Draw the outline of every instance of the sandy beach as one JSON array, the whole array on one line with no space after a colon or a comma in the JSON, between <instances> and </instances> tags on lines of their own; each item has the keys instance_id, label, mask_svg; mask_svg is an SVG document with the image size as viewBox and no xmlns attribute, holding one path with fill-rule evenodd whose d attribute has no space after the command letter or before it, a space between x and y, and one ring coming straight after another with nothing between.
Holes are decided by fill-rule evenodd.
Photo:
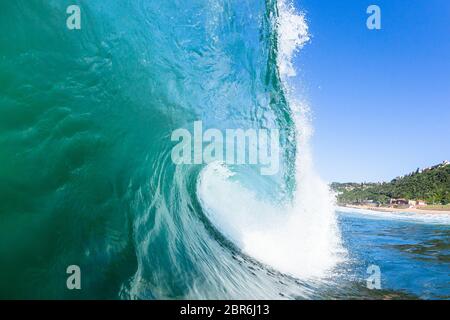
<instances>
[{"instance_id":1,"label":"sandy beach","mask_svg":"<svg viewBox=\"0 0 450 320\"><path fill-rule=\"evenodd\" d=\"M369 210L375 211L386 212L405 212L423 214L445 214L450 215L450 211L449 210L429 209L407 208L399 209L401 208L381 207L374 207L362 205L347 205L344 207L351 208Z\"/></svg>"}]
</instances>

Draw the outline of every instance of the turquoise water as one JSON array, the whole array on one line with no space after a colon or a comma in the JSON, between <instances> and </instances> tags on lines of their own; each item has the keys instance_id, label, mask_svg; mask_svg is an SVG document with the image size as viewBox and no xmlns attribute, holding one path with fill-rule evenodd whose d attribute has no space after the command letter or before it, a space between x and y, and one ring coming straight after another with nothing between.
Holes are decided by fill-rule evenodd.
<instances>
[{"instance_id":1,"label":"turquoise water","mask_svg":"<svg viewBox=\"0 0 450 320\"><path fill-rule=\"evenodd\" d=\"M296 298L373 298L386 297L449 298L449 224L408 223L396 220L371 220L363 216L338 216L336 222L332 211L303 203L295 207L308 219L293 219L301 228L282 227L283 235L267 233L267 250L260 250L247 235L265 233L255 228L231 230L242 239L243 247L217 221L224 218L207 205L231 199L236 206L237 217L264 212L269 217L289 221L292 217L284 204L307 198L312 189L296 188L304 181L296 173L303 158L296 135L299 124L283 84L279 58L282 45L277 31L279 11L275 1L199 0L187 1L81 1L82 30L66 29L66 8L72 1L5 1L0 4L0 124L0 298L113 299ZM172 146L170 135L177 128L191 128L193 122L200 119L209 128L279 128L281 136L282 160L280 174L269 177L257 176L253 167L233 168L238 173L233 179L256 194L235 193L226 180L205 176L206 186L220 186L215 194L198 192L200 177L205 175L205 165L175 166L170 157ZM365 285L365 271L369 263L381 265L383 291L368 290ZM81 267L82 289L70 291L66 286L66 267L74 264ZM307 232L310 226L324 226L325 232ZM312 254L316 245L325 251ZM333 231L340 230L328 238L328 230ZM340 257L335 259L334 243ZM311 269L323 271L312 276ZM246 212L237 211L249 205Z\"/></svg>"}]
</instances>

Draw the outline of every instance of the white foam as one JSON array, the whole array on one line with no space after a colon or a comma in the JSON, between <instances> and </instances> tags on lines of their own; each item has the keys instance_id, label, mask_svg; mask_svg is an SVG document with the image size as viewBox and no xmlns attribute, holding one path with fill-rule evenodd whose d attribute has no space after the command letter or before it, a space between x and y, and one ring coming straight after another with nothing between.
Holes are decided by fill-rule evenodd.
<instances>
[{"instance_id":1,"label":"white foam","mask_svg":"<svg viewBox=\"0 0 450 320\"><path fill-rule=\"evenodd\" d=\"M304 15L297 13L292 3L284 0L280 0L277 5L279 13L279 17L277 20L278 46L278 65L279 71L282 76L295 76L296 72L292 60L295 55L303 46L303 45L309 41L308 28Z\"/></svg>"},{"instance_id":2,"label":"white foam","mask_svg":"<svg viewBox=\"0 0 450 320\"><path fill-rule=\"evenodd\" d=\"M242 186L237 180L233 179L233 173L222 164L216 162L207 166L201 173L198 188L198 194L203 208L211 222L229 239L247 254L264 263L269 265L282 272L302 278L320 277L333 267L336 262L330 254L335 236L333 224L328 216L326 219L314 209L305 210L299 205L278 206L258 198L256 194Z\"/></svg>"},{"instance_id":3,"label":"white foam","mask_svg":"<svg viewBox=\"0 0 450 320\"><path fill-rule=\"evenodd\" d=\"M396 220L405 222L427 224L431 224L450 225L450 215L445 213L422 213L408 212L407 208L404 212L385 212L365 209L344 207L336 207L336 210L341 213L347 214L356 215L363 218L385 220Z\"/></svg>"}]
</instances>

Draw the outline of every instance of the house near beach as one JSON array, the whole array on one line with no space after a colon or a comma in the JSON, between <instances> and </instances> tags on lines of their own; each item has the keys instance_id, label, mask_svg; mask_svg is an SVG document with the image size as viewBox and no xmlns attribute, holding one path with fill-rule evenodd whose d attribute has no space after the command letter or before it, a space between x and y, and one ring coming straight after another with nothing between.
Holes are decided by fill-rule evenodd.
<instances>
[{"instance_id":1,"label":"house near beach","mask_svg":"<svg viewBox=\"0 0 450 320\"><path fill-rule=\"evenodd\" d=\"M391 199L390 200L389 204L392 206L401 207L407 207L412 208L421 206L425 206L428 204L423 200L417 200L397 199L393 199L395 198Z\"/></svg>"},{"instance_id":2,"label":"house near beach","mask_svg":"<svg viewBox=\"0 0 450 320\"><path fill-rule=\"evenodd\" d=\"M417 200L416 202L416 206L427 206L427 203L423 200Z\"/></svg>"},{"instance_id":3,"label":"house near beach","mask_svg":"<svg viewBox=\"0 0 450 320\"><path fill-rule=\"evenodd\" d=\"M409 203L409 201L405 199L390 199L390 205L403 205L401 206L408 205Z\"/></svg>"},{"instance_id":4,"label":"house near beach","mask_svg":"<svg viewBox=\"0 0 450 320\"><path fill-rule=\"evenodd\" d=\"M417 205L417 201L415 200L409 200L408 203L410 208L412 208L416 206Z\"/></svg>"}]
</instances>

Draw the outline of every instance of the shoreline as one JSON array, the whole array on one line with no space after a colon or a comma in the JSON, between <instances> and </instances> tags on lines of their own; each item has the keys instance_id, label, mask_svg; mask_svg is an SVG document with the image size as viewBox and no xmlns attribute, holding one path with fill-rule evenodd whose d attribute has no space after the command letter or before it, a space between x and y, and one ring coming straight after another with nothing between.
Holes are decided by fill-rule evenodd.
<instances>
[{"instance_id":1,"label":"shoreline","mask_svg":"<svg viewBox=\"0 0 450 320\"><path fill-rule=\"evenodd\" d=\"M362 205L344 205L340 207L348 208L359 209L375 211L389 213L407 213L428 214L438 215L443 214L450 215L450 211L446 210L427 209L407 208L403 209L387 207L374 207Z\"/></svg>"}]
</instances>

